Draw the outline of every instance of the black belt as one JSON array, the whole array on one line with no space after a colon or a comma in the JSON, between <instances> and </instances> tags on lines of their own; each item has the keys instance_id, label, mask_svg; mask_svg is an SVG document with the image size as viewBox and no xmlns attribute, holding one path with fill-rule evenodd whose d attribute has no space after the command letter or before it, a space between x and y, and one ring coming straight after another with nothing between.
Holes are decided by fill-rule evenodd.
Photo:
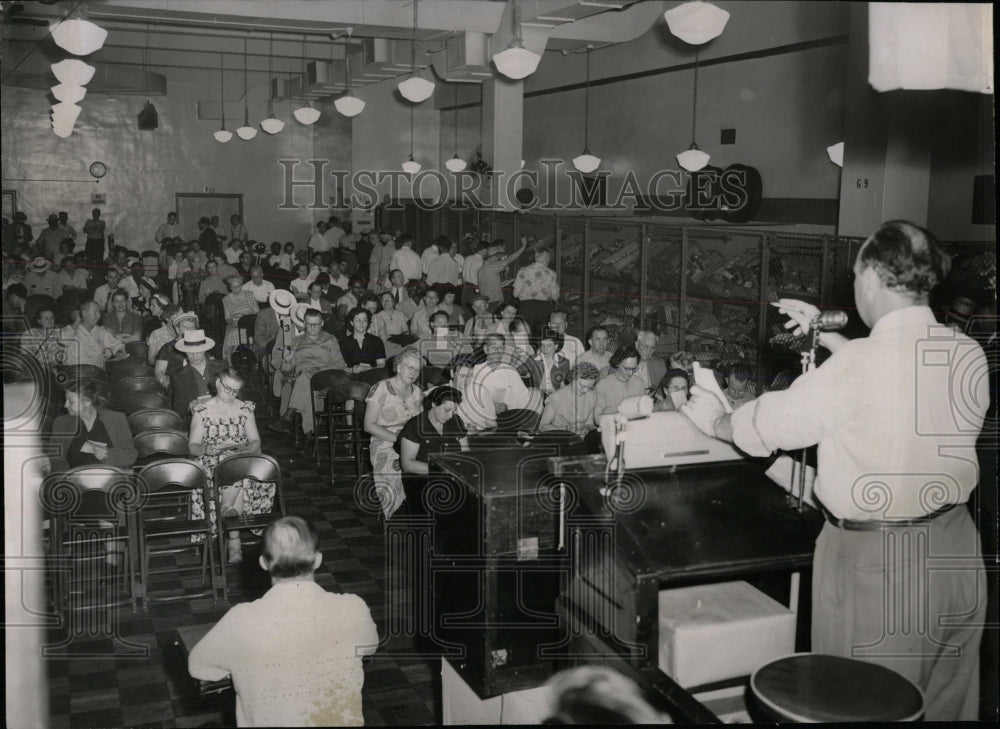
<instances>
[{"instance_id":1,"label":"black belt","mask_svg":"<svg viewBox=\"0 0 1000 729\"><path fill-rule=\"evenodd\" d=\"M933 520L953 510L959 504L950 504L922 517L903 520L860 520L844 519L834 516L826 507L821 505L822 511L827 521L832 525L842 529L856 531L878 531L884 528L910 527L929 523Z\"/></svg>"}]
</instances>

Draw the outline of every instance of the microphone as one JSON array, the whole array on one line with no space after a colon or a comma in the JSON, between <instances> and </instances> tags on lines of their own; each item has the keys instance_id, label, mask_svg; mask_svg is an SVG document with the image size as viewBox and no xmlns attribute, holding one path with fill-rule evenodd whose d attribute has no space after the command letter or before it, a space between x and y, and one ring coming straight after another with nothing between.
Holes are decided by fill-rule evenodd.
<instances>
[{"instance_id":1,"label":"microphone","mask_svg":"<svg viewBox=\"0 0 1000 729\"><path fill-rule=\"evenodd\" d=\"M848 313L838 310L829 310L821 312L811 323L811 326L818 331L836 331L845 327L848 322Z\"/></svg>"}]
</instances>

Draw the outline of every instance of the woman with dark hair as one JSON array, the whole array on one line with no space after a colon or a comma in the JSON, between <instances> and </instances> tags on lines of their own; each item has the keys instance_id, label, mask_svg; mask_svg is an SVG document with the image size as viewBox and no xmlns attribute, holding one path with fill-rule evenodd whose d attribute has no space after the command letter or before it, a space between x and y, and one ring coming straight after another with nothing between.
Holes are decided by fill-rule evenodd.
<instances>
[{"instance_id":1,"label":"woman with dark hair","mask_svg":"<svg viewBox=\"0 0 1000 729\"><path fill-rule=\"evenodd\" d=\"M547 398L539 424L539 432L558 430L572 431L582 438L595 428L594 410L596 403L595 388L600 377L599 371L593 364L578 361L567 377L564 387L555 391Z\"/></svg>"},{"instance_id":2,"label":"woman with dark hair","mask_svg":"<svg viewBox=\"0 0 1000 729\"><path fill-rule=\"evenodd\" d=\"M87 465L107 465L121 467L131 466L137 457L127 419L122 413L106 409L101 382L85 379L67 384L65 406L68 414L56 417L52 426L51 445L57 448L52 460L52 472L60 472L72 467Z\"/></svg>"},{"instance_id":3,"label":"woman with dark hair","mask_svg":"<svg viewBox=\"0 0 1000 729\"><path fill-rule=\"evenodd\" d=\"M640 354L632 344L620 347L612 356L609 362L611 373L599 381L595 389L597 395L594 417L598 422L601 415L617 412L618 405L627 397L645 394L645 386L642 380L636 374L639 368Z\"/></svg>"},{"instance_id":4,"label":"woman with dark hair","mask_svg":"<svg viewBox=\"0 0 1000 729\"><path fill-rule=\"evenodd\" d=\"M569 376L570 370L569 360L559 352L564 342L562 335L550 329L544 332L537 340L538 353L527 360L526 367L532 386L539 389L546 397L561 388Z\"/></svg>"},{"instance_id":5,"label":"woman with dark hair","mask_svg":"<svg viewBox=\"0 0 1000 729\"><path fill-rule=\"evenodd\" d=\"M467 430L462 420L457 414L457 409L462 401L462 392L449 385L442 385L434 389L424 400L424 411L407 421L397 437L395 448L400 457L400 463L403 474L403 486L410 515L426 513L421 498L421 491L426 486L429 469L429 456L443 452L450 447L457 447L468 451Z\"/></svg>"},{"instance_id":6,"label":"woman with dark hair","mask_svg":"<svg viewBox=\"0 0 1000 729\"><path fill-rule=\"evenodd\" d=\"M340 349L346 363L351 372L363 372L370 369L384 366L386 358L385 349L381 339L368 331L372 321L372 314L366 308L356 307L347 314L345 335L340 339Z\"/></svg>"},{"instance_id":7,"label":"woman with dark hair","mask_svg":"<svg viewBox=\"0 0 1000 729\"><path fill-rule=\"evenodd\" d=\"M229 368L221 371L207 386L212 397L193 406L189 442L190 455L204 468L211 488L215 468L224 458L239 454L260 454L261 441L254 415L255 403L236 398L245 382L237 370ZM236 484L218 484L224 516L269 513L272 507L275 493L275 483L258 483L250 478ZM234 531L229 534L228 550L230 562L242 562L242 547L239 533ZM203 518L204 512L200 491L193 491L192 496L192 516L196 519ZM214 506L210 505L209 509L215 524Z\"/></svg>"},{"instance_id":8,"label":"woman with dark hair","mask_svg":"<svg viewBox=\"0 0 1000 729\"><path fill-rule=\"evenodd\" d=\"M140 340L142 332L142 320L139 315L129 310L129 295L124 289L119 288L111 294L111 311L104 314L101 320L101 325L113 335L124 343Z\"/></svg>"},{"instance_id":9,"label":"woman with dark hair","mask_svg":"<svg viewBox=\"0 0 1000 729\"><path fill-rule=\"evenodd\" d=\"M458 291L458 287L450 284L440 284L436 287L440 302L438 309L445 311L449 314L449 325L456 325L464 327L465 321L462 311L462 307L456 304L456 300Z\"/></svg>"},{"instance_id":10,"label":"woman with dark hair","mask_svg":"<svg viewBox=\"0 0 1000 729\"><path fill-rule=\"evenodd\" d=\"M654 405L654 411L677 411L687 401L690 387L690 381L687 371L683 369L669 369L664 375L653 393Z\"/></svg>"}]
</instances>

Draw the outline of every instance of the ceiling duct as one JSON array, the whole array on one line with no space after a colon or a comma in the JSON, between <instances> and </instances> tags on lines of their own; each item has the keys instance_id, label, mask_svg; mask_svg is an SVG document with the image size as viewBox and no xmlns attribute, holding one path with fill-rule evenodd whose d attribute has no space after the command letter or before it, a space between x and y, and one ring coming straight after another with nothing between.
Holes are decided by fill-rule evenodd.
<instances>
[{"instance_id":1,"label":"ceiling duct","mask_svg":"<svg viewBox=\"0 0 1000 729\"><path fill-rule=\"evenodd\" d=\"M379 38L366 38L361 41L361 61L360 68L355 69L353 81L361 83L380 81L387 78L395 78L413 70L410 58L410 42ZM418 55L417 66L422 65Z\"/></svg>"}]
</instances>

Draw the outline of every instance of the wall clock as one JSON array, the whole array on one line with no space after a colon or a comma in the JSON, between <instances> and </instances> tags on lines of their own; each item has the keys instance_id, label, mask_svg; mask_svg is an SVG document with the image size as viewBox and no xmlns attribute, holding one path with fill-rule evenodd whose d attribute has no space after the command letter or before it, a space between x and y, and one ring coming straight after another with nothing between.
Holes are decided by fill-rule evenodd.
<instances>
[{"instance_id":1,"label":"wall clock","mask_svg":"<svg viewBox=\"0 0 1000 729\"><path fill-rule=\"evenodd\" d=\"M106 175L108 170L106 165L102 162L96 161L89 166L89 171L92 176L97 179L101 179Z\"/></svg>"}]
</instances>

